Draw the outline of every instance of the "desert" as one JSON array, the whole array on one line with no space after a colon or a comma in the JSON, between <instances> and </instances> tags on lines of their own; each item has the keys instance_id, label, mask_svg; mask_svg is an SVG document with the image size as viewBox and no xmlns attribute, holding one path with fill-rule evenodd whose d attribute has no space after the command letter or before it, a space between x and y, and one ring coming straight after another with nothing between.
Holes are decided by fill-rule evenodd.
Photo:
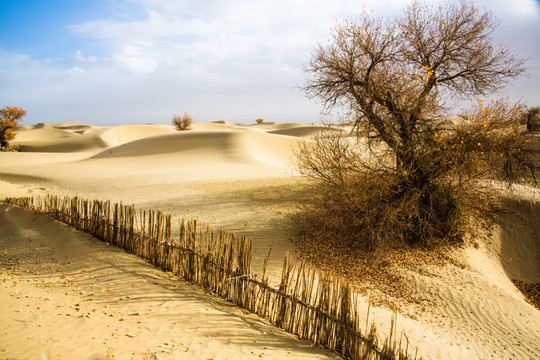
<instances>
[{"instance_id":1,"label":"desert","mask_svg":"<svg viewBox=\"0 0 540 360\"><path fill-rule=\"evenodd\" d=\"M384 1L295 2L128 0L48 3L33 0L0 4L5 21L0 39L0 90L4 103L0 120L0 359L306 359L343 358L356 360L469 359L540 359L540 141L539 54L534 35L538 33L539 2L524 0L517 4L501 1Z\"/></svg>"},{"instance_id":2,"label":"desert","mask_svg":"<svg viewBox=\"0 0 540 360\"><path fill-rule=\"evenodd\" d=\"M1 208L1 262L2 272L0 348L2 358L104 358L111 355L121 358L205 358L222 359L245 358L339 358L338 354L297 339L253 314L244 311L131 255L50 219L46 215L3 204ZM245 235L253 240L253 270L261 273L264 260L271 247L267 271L271 283L278 284L285 252L296 254L293 216L306 191L295 167L294 151L300 141L309 141L321 126L296 123L268 123L245 125L224 121L194 123L192 130L178 132L172 126L151 124L102 127L77 123L22 125L11 144L22 151L0 153L0 198L34 196L50 194L133 204L139 209L157 209L172 215L174 225L182 218L193 218L219 229ZM518 186L509 196L514 211L503 214L496 228L472 245L456 249L454 255L459 264L431 265L422 273L409 271L401 275L422 300L418 303L399 302L397 329L423 359L536 359L540 354L540 313L512 283L513 279L534 283L540 281L539 232L540 205L538 190ZM393 309L386 306L370 306L368 322L374 322L382 339L388 336ZM369 296L362 295L358 301L359 314L368 314Z\"/></svg>"}]
</instances>

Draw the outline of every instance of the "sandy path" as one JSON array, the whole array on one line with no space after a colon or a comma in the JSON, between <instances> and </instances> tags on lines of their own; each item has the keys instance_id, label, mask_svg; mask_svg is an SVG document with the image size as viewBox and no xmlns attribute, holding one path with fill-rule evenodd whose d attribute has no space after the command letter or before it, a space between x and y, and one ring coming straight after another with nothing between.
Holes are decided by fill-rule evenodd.
<instances>
[{"instance_id":1,"label":"sandy path","mask_svg":"<svg viewBox=\"0 0 540 360\"><path fill-rule=\"evenodd\" d=\"M251 314L247 314L225 302L198 289L130 255L61 224L52 221L43 215L36 215L21 209L0 205L0 260L1 274L0 301L4 310L0 313L0 358L37 359L48 353L51 359L68 358L88 359L107 355L108 350L119 358L200 359L276 358L313 359L335 357L332 353L298 340Z\"/></svg>"}]
</instances>

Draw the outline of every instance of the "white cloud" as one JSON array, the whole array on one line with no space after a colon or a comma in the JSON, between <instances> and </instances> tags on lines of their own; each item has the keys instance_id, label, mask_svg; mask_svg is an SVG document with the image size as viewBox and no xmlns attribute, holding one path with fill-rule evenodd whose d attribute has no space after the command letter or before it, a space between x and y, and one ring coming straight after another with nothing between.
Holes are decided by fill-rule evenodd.
<instances>
[{"instance_id":1,"label":"white cloud","mask_svg":"<svg viewBox=\"0 0 540 360\"><path fill-rule=\"evenodd\" d=\"M77 61L93 63L99 60L94 56L92 56L86 57L82 55L82 52L79 48L79 50L77 50L75 54L71 55L71 58L77 60Z\"/></svg>"},{"instance_id":2,"label":"white cloud","mask_svg":"<svg viewBox=\"0 0 540 360\"><path fill-rule=\"evenodd\" d=\"M249 63L256 71L257 65L269 63L280 64L284 63L297 65L304 60L314 43L324 39L335 19L359 11L360 7L356 1L329 2L325 1L285 1L265 2L243 1L226 1L185 2L160 0L131 0L144 8L145 18L130 21L98 20L71 26L70 29L86 38L102 41L119 60L126 64L143 64L127 67L131 70L143 68L147 72L156 71L159 66L177 64L183 67L205 67L209 72L217 63L227 68L244 67ZM145 49L133 44L140 41L151 43L154 45ZM380 5L393 3L388 1L379 1Z\"/></svg>"},{"instance_id":3,"label":"white cloud","mask_svg":"<svg viewBox=\"0 0 540 360\"><path fill-rule=\"evenodd\" d=\"M76 66L67 71L67 72L71 74L78 75L85 73L85 70L77 66Z\"/></svg>"},{"instance_id":4,"label":"white cloud","mask_svg":"<svg viewBox=\"0 0 540 360\"><path fill-rule=\"evenodd\" d=\"M158 65L158 60L155 59L155 55L153 47L151 43L143 41L132 41L134 42L127 43L116 53L112 57L114 61L115 61L135 74L145 74L154 72Z\"/></svg>"}]
</instances>

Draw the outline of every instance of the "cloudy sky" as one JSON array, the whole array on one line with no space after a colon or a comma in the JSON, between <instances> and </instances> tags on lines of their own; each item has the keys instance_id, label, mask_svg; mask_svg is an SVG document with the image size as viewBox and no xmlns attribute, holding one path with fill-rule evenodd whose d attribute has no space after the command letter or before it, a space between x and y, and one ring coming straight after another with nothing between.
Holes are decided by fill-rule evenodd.
<instances>
[{"instance_id":1,"label":"cloudy sky","mask_svg":"<svg viewBox=\"0 0 540 360\"><path fill-rule=\"evenodd\" d=\"M351 17L365 9L377 11L381 16L396 15L409 2L395 0L111 0L1 0L0 5L2 24L0 31L0 107L8 105L23 107L28 113L25 123L76 121L102 125L129 123L170 123L172 114L186 111L198 122L225 120L240 123L252 123L261 116L265 121L310 123L320 121L320 105L304 96L299 88L306 78L300 66L307 61L314 46L327 41L330 28L340 19ZM522 100L529 106L540 106L540 2L536 0L477 0L475 5L492 11L502 23L494 36L497 43L507 42L514 53L528 59L529 77L519 80L507 90L513 100Z\"/></svg>"}]
</instances>

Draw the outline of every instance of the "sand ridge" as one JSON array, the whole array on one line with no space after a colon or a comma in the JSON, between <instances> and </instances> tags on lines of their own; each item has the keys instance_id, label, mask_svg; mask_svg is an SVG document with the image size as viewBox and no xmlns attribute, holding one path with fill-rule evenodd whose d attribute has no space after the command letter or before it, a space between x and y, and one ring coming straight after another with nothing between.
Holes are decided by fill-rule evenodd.
<instances>
[{"instance_id":1,"label":"sand ridge","mask_svg":"<svg viewBox=\"0 0 540 360\"><path fill-rule=\"evenodd\" d=\"M294 228L292 215L305 195L304 181L294 169L294 151L299 142L308 141L322 127L318 125L262 123L249 126L225 121L211 123L195 123L192 130L177 133L171 126L155 124L100 127L77 123L43 124L21 128L13 144L20 144L25 153L0 153L0 197L50 193L136 204L137 208L156 209L172 214L175 222L182 217L198 219L215 227L248 235L254 239L254 272L272 247L269 273L274 279L280 274L284 251L296 251L290 238ZM452 265L429 269L430 276L407 272L403 276L426 302L403 309L412 317L401 317L397 324L425 359L478 359L539 358L540 312L527 303L511 282L511 278L537 282L539 274L540 196L536 194L515 201L515 212L503 215L499 229L477 241L478 248L470 246L456 252L455 256L465 265L463 269ZM37 220L19 210L3 207L0 225L7 236L1 238L8 255L2 258L2 299L14 309L5 320L7 325L0 332L9 345L9 356L38 353L31 345L23 346L16 341L26 336L42 338L41 352L53 345L58 354L69 357L68 342L84 348L87 341L98 339L100 355L111 345L118 353L129 355L108 329L113 323L99 322L109 337L95 335L96 339L72 336L74 314L73 303L81 303L81 294L57 286L57 274L51 273L52 288L35 287L36 274L24 272L28 264L8 263L7 259L23 261L41 256L43 263L58 269L62 245L54 242L56 238L75 240L79 235L71 231L50 230L53 225L41 217ZM202 351L206 357L229 358L250 354L249 333L240 320L226 329L237 337L226 345L231 352L219 353L225 341L217 332L193 331L191 343L183 349ZM47 318L51 308L37 302L64 296L69 296L54 305L61 305L63 316L67 330L59 329L55 338L49 338L48 329L24 323L23 313L30 319ZM117 269L110 265L104 268L122 278L131 272L135 291L140 286L149 297L163 297L163 288L147 288L144 278L153 273L146 264L129 263ZM115 286L114 276L109 278L112 285L100 287L94 279L107 277L95 268L95 277L86 277L80 291L104 294ZM383 337L388 330L391 309L372 308L369 321L375 322ZM137 311L122 300L115 298L113 317L118 325L133 319L125 311ZM206 317L199 302L193 302L189 307L192 317L181 321L199 322ZM183 317L188 314L164 306L162 318ZM313 356L299 345L299 353L276 352L276 357ZM167 301L177 306L185 290L166 294ZM152 333L175 330L177 325L156 323ZM143 348L139 354L160 352L159 344L150 337L148 341L156 346ZM142 342L146 335L138 332L133 339L122 332L122 340L136 339ZM94 246L85 236L78 249ZM126 260L121 253L115 252L105 256ZM165 345L170 354L172 359L181 353ZM33 313L26 312L24 299L33 299L29 306ZM159 307L164 305L149 300L147 309ZM367 309L367 299L361 297L359 306ZM99 314L109 310L93 304ZM77 272L67 264L63 273ZM97 258L106 251L100 248L94 252ZM56 252L52 258L42 258L48 252ZM212 300L189 295L201 302ZM48 310L40 313L32 304ZM25 244L26 234L34 240ZM9 267L20 268L15 274ZM16 291L25 291L22 298ZM41 241L51 246L41 247Z\"/></svg>"}]
</instances>

